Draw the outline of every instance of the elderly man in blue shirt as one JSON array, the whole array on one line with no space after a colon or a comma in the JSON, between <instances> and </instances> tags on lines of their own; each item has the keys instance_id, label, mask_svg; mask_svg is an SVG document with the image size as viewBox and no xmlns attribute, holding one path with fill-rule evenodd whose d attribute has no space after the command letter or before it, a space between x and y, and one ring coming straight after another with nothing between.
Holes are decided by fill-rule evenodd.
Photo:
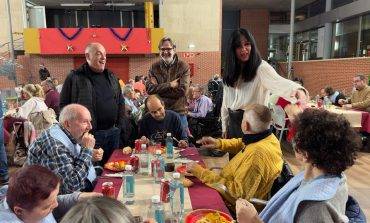
<instances>
[{"instance_id":1,"label":"elderly man in blue shirt","mask_svg":"<svg viewBox=\"0 0 370 223\"><path fill-rule=\"evenodd\" d=\"M204 91L202 87L199 85L195 85L193 89L193 100L195 101L193 110L191 110L188 112L188 116L195 118L202 118L206 117L207 113L212 111L213 107L213 105L212 100L208 97L204 95Z\"/></svg>"},{"instance_id":2,"label":"elderly man in blue shirt","mask_svg":"<svg viewBox=\"0 0 370 223\"><path fill-rule=\"evenodd\" d=\"M95 139L93 135L88 132L92 129L91 120L91 116L89 110L84 106L77 104L71 104L64 107L60 113L59 124L55 124L41 134L30 146L27 161L28 165L40 165L46 167L59 176L62 180L60 187L60 194L65 194L72 193L76 191L92 191L93 185L96 175L92 162L101 160L104 152L101 148L97 149L93 149L95 145Z\"/></svg>"}]
</instances>

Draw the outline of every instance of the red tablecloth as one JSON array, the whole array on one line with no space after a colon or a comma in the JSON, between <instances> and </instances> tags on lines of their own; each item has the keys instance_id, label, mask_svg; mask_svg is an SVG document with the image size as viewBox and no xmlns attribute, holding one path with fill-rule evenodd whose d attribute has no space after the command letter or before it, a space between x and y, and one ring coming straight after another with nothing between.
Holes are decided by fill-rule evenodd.
<instances>
[{"instance_id":1,"label":"red tablecloth","mask_svg":"<svg viewBox=\"0 0 370 223\"><path fill-rule=\"evenodd\" d=\"M361 125L362 126L361 130L365 132L370 133L370 116L368 112L363 112L362 110L362 114Z\"/></svg>"},{"instance_id":2,"label":"red tablecloth","mask_svg":"<svg viewBox=\"0 0 370 223\"><path fill-rule=\"evenodd\" d=\"M213 209L221 211L230 214L220 194L215 190L207 186L197 179L193 177L191 179L194 183L193 187L188 188L191 202L193 209ZM114 185L115 191L115 197L117 197L122 184L122 179L118 178L108 178L100 177L97 182L96 186L94 189L95 192L101 192L101 187L102 183L108 181L112 181ZM196 148L187 148L186 150L181 152L181 155L186 157L188 155L188 159L197 160L203 162ZM115 150L112 155L108 161L109 162L123 160L128 161L130 156L123 155L122 150ZM109 173L115 173L105 169L102 175Z\"/></svg>"},{"instance_id":3,"label":"red tablecloth","mask_svg":"<svg viewBox=\"0 0 370 223\"><path fill-rule=\"evenodd\" d=\"M195 177L189 177L194 182L193 186L188 188L192 206L194 210L199 209L213 209L221 211L226 213L230 215L230 213L223 200L221 196L217 191L212 188L208 187ZM203 162L196 148L189 148L184 151L179 153L183 156L187 157L186 156L191 154L191 156L188 156L189 159L196 160Z\"/></svg>"}]
</instances>

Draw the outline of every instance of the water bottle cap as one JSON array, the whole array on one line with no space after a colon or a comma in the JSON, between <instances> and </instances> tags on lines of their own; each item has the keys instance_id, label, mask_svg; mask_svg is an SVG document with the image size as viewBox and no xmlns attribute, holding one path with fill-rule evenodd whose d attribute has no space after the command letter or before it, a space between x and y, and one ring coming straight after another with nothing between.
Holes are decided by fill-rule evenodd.
<instances>
[{"instance_id":1,"label":"water bottle cap","mask_svg":"<svg viewBox=\"0 0 370 223\"><path fill-rule=\"evenodd\" d=\"M129 170L128 171L132 170L132 165L125 165L125 170Z\"/></svg>"},{"instance_id":2,"label":"water bottle cap","mask_svg":"<svg viewBox=\"0 0 370 223\"><path fill-rule=\"evenodd\" d=\"M160 196L159 195L155 195L151 197L152 204L153 203L159 203L160 201Z\"/></svg>"},{"instance_id":3,"label":"water bottle cap","mask_svg":"<svg viewBox=\"0 0 370 223\"><path fill-rule=\"evenodd\" d=\"M173 174L173 178L175 179L179 179L180 177L180 173L176 172L174 173Z\"/></svg>"},{"instance_id":4,"label":"water bottle cap","mask_svg":"<svg viewBox=\"0 0 370 223\"><path fill-rule=\"evenodd\" d=\"M146 144L141 144L141 149L146 149L147 148Z\"/></svg>"},{"instance_id":5,"label":"water bottle cap","mask_svg":"<svg viewBox=\"0 0 370 223\"><path fill-rule=\"evenodd\" d=\"M155 153L157 155L161 155L162 151L160 150L156 150Z\"/></svg>"},{"instance_id":6,"label":"water bottle cap","mask_svg":"<svg viewBox=\"0 0 370 223\"><path fill-rule=\"evenodd\" d=\"M172 136L171 133L167 133L167 136L171 137Z\"/></svg>"}]
</instances>

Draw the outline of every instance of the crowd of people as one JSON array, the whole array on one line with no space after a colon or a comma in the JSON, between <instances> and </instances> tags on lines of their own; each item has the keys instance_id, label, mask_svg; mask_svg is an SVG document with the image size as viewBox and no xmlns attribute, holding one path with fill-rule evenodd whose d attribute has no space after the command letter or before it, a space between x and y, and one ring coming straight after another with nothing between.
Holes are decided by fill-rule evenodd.
<instances>
[{"instance_id":1,"label":"crowd of people","mask_svg":"<svg viewBox=\"0 0 370 223\"><path fill-rule=\"evenodd\" d=\"M133 146L135 140L140 139L145 143L164 140L166 133L171 133L180 148L197 145L208 150L215 150L229 153L230 160L218 174L194 162L187 163L186 169L205 184L219 191L226 201L234 205L238 222L347 222L346 207L348 192L344 171L353 165L360 142L358 135L343 117L321 110L302 107L309 99L309 95L303 84L283 78L261 57L252 34L247 29L239 29L234 31L228 44L225 67L221 77L216 73L205 86L191 83L189 66L177 56L175 42L166 36L158 44L160 59L148 68L148 76L139 75L125 83L106 68L107 57L104 46L99 43L91 43L86 46L85 53L86 62L68 74L61 87L42 63L40 67L40 84L27 84L21 89L24 104L9 110L4 119L5 144L9 147L9 133L15 131L13 123L22 123L24 137L20 140L27 139L23 166L12 175L9 181L6 173L1 176L1 183L7 185L0 189L0 222L115 222L135 222L134 217L122 203L92 192L100 173L93 167L105 164L115 149L125 146ZM272 117L271 110L267 106L272 95L277 95L289 104L300 108L292 115L291 126L295 130L292 142L296 158L304 164L305 169L294 177L271 198L271 188L282 171L284 161L280 143L273 133L271 127ZM327 86L321 93L321 97L327 97L332 103L349 108L367 109L370 105L369 88L363 75L357 75L354 79L355 89L350 99L346 99L342 93ZM223 134L212 136L205 136L194 139L191 119L217 119ZM269 201L259 215L251 202L252 197ZM16 147L11 155L11 160L20 155ZM28 122L32 127L25 127Z\"/></svg>"}]
</instances>

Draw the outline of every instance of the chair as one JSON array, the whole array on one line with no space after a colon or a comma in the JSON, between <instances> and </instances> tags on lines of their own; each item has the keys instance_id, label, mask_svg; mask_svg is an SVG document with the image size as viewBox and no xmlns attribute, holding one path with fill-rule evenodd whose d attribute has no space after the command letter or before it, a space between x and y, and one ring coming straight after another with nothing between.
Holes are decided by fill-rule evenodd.
<instances>
[{"instance_id":1,"label":"chair","mask_svg":"<svg viewBox=\"0 0 370 223\"><path fill-rule=\"evenodd\" d=\"M272 109L272 124L278 135L280 131L279 140L280 143L284 132L288 130L288 127L286 127L286 124L288 120L288 118L286 118L286 114L282 107L278 105L270 105Z\"/></svg>"}]
</instances>

